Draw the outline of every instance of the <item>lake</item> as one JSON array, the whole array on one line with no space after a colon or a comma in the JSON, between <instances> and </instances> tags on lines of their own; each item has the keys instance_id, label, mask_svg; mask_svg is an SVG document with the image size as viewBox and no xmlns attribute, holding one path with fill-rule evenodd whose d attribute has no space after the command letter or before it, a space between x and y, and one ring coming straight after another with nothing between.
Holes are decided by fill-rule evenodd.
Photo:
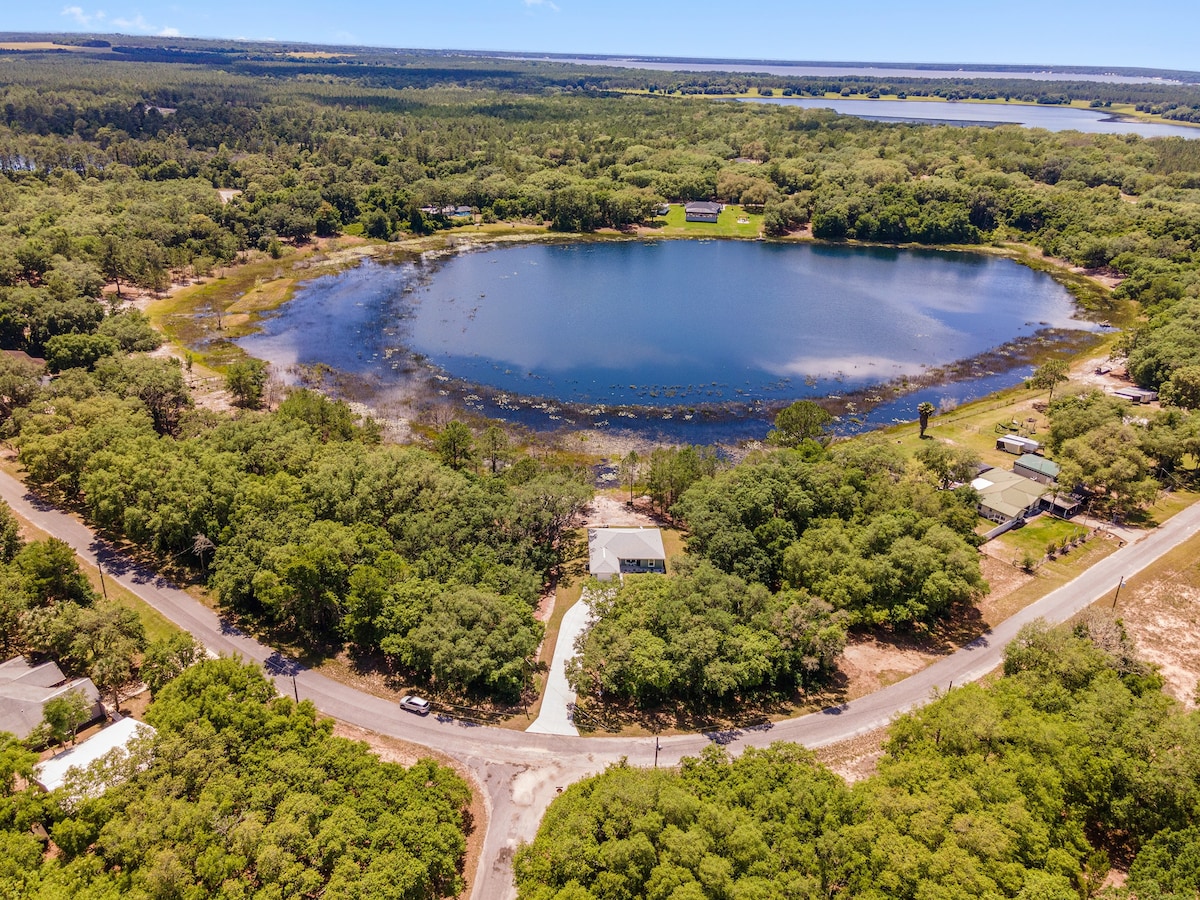
<instances>
[{"instance_id":1,"label":"lake","mask_svg":"<svg viewBox=\"0 0 1200 900\"><path fill-rule=\"evenodd\" d=\"M1013 367L1013 341L1063 338L1099 327L1078 318L1070 295L1051 278L1004 259L969 253L712 240L603 241L523 244L487 247L442 258L388 264L374 261L300 286L293 300L261 322L261 331L237 341L249 353L282 367L322 363L361 379L381 398L419 377L481 412L543 429L575 423L630 427L696 442L763 436L774 409L801 397L873 395L873 386L926 376L931 370L1007 347L962 369L956 384L937 383L901 398L884 391L865 423L915 418L915 405L924 399L946 406L1017 382L1029 373L1028 365Z\"/></svg>"},{"instance_id":2,"label":"lake","mask_svg":"<svg viewBox=\"0 0 1200 900\"><path fill-rule=\"evenodd\" d=\"M857 65L836 65L828 63L791 63L775 61L704 61L683 59L620 57L512 56L516 59L590 66L602 66L671 72L762 73L796 77L834 77L853 76L885 79L902 78L954 78L1121 83L1177 83L1170 80L1151 76L1134 76L1108 72L1074 72L1045 69L1021 69L999 70L983 68L963 69L959 68L861 64Z\"/></svg>"},{"instance_id":3,"label":"lake","mask_svg":"<svg viewBox=\"0 0 1200 900\"><path fill-rule=\"evenodd\" d=\"M749 102L817 109L831 109L840 114L887 122L905 122L926 124L983 125L1015 124L1055 131L1074 130L1089 133L1120 134L1137 134L1143 137L1160 137L1173 136L1195 139L1200 138L1200 127L1132 121L1113 120L1109 112L1050 105L957 102L922 100L894 100L803 98L739 98L741 102Z\"/></svg>"}]
</instances>

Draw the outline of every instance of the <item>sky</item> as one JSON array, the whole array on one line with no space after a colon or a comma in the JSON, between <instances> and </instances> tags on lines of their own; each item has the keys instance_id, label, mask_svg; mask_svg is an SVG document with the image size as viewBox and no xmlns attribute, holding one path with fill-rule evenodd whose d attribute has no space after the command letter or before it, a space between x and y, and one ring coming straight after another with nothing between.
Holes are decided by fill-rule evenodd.
<instances>
[{"instance_id":1,"label":"sky","mask_svg":"<svg viewBox=\"0 0 1200 900\"><path fill-rule=\"evenodd\" d=\"M988 4L959 0L850 0L846 2L671 0L355 0L333 4L327 0L193 0L70 0L66 3L8 1L0 15L0 31L91 32L369 45L383 47L792 60L1108 66L1200 70L1200 5L1191 0L1011 0Z\"/></svg>"}]
</instances>

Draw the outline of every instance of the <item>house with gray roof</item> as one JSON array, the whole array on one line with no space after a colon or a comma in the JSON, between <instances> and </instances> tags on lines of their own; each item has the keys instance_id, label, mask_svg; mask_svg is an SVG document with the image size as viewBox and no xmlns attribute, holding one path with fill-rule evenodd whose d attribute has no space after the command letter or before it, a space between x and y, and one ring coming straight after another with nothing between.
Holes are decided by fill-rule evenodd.
<instances>
[{"instance_id":1,"label":"house with gray roof","mask_svg":"<svg viewBox=\"0 0 1200 900\"><path fill-rule=\"evenodd\" d=\"M717 223L719 215L723 208L722 204L706 201L693 201L685 203L685 222Z\"/></svg>"},{"instance_id":2,"label":"house with gray roof","mask_svg":"<svg viewBox=\"0 0 1200 900\"><path fill-rule=\"evenodd\" d=\"M93 721L104 715L98 690L90 678L67 680L56 663L50 661L33 667L21 656L0 664L0 732L8 732L23 740L31 734L43 720L45 703L72 691L80 691L91 708Z\"/></svg>"},{"instance_id":3,"label":"house with gray roof","mask_svg":"<svg viewBox=\"0 0 1200 900\"><path fill-rule=\"evenodd\" d=\"M600 581L607 581L631 573L665 573L665 552L660 529L651 527L607 527L588 529L589 573Z\"/></svg>"}]
</instances>

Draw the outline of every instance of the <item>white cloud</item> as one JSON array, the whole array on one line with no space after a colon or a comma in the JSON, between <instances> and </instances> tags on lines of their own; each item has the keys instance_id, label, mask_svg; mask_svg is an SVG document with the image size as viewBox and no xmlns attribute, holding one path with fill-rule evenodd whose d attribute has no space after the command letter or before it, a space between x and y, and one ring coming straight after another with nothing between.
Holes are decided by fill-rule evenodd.
<instances>
[{"instance_id":1,"label":"white cloud","mask_svg":"<svg viewBox=\"0 0 1200 900\"><path fill-rule=\"evenodd\" d=\"M132 18L116 18L112 19L112 25L117 28L140 34L149 34L166 37L172 37L179 36L181 32L178 28L171 26L161 26L150 23L139 13Z\"/></svg>"},{"instance_id":2,"label":"white cloud","mask_svg":"<svg viewBox=\"0 0 1200 900\"><path fill-rule=\"evenodd\" d=\"M98 10L92 13L88 13L81 7L76 5L66 7L61 11L61 15L71 18L79 25L85 27L89 26L94 22L99 22L105 18L105 13Z\"/></svg>"},{"instance_id":3,"label":"white cloud","mask_svg":"<svg viewBox=\"0 0 1200 900\"><path fill-rule=\"evenodd\" d=\"M538 7L544 7L556 12L559 12L559 7L551 0L523 0L524 5L529 8Z\"/></svg>"}]
</instances>

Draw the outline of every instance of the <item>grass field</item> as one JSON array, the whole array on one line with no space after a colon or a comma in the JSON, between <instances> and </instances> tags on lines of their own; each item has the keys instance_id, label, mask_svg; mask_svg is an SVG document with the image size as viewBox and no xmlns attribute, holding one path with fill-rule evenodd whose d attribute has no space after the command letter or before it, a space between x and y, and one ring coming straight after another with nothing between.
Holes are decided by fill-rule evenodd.
<instances>
[{"instance_id":1,"label":"grass field","mask_svg":"<svg viewBox=\"0 0 1200 900\"><path fill-rule=\"evenodd\" d=\"M1059 547L1064 539L1070 540L1087 535L1088 529L1084 526L1046 515L1040 515L1024 526L1007 532L995 540L1011 558L1020 559L1027 553L1032 553L1036 559L1045 554L1049 543Z\"/></svg>"},{"instance_id":2,"label":"grass field","mask_svg":"<svg viewBox=\"0 0 1200 900\"><path fill-rule=\"evenodd\" d=\"M727 205L719 215L717 223L686 222L683 204L671 204L667 216L652 221L648 228L663 236L757 238L761 235L763 218L761 214L746 212L741 206Z\"/></svg>"}]
</instances>

